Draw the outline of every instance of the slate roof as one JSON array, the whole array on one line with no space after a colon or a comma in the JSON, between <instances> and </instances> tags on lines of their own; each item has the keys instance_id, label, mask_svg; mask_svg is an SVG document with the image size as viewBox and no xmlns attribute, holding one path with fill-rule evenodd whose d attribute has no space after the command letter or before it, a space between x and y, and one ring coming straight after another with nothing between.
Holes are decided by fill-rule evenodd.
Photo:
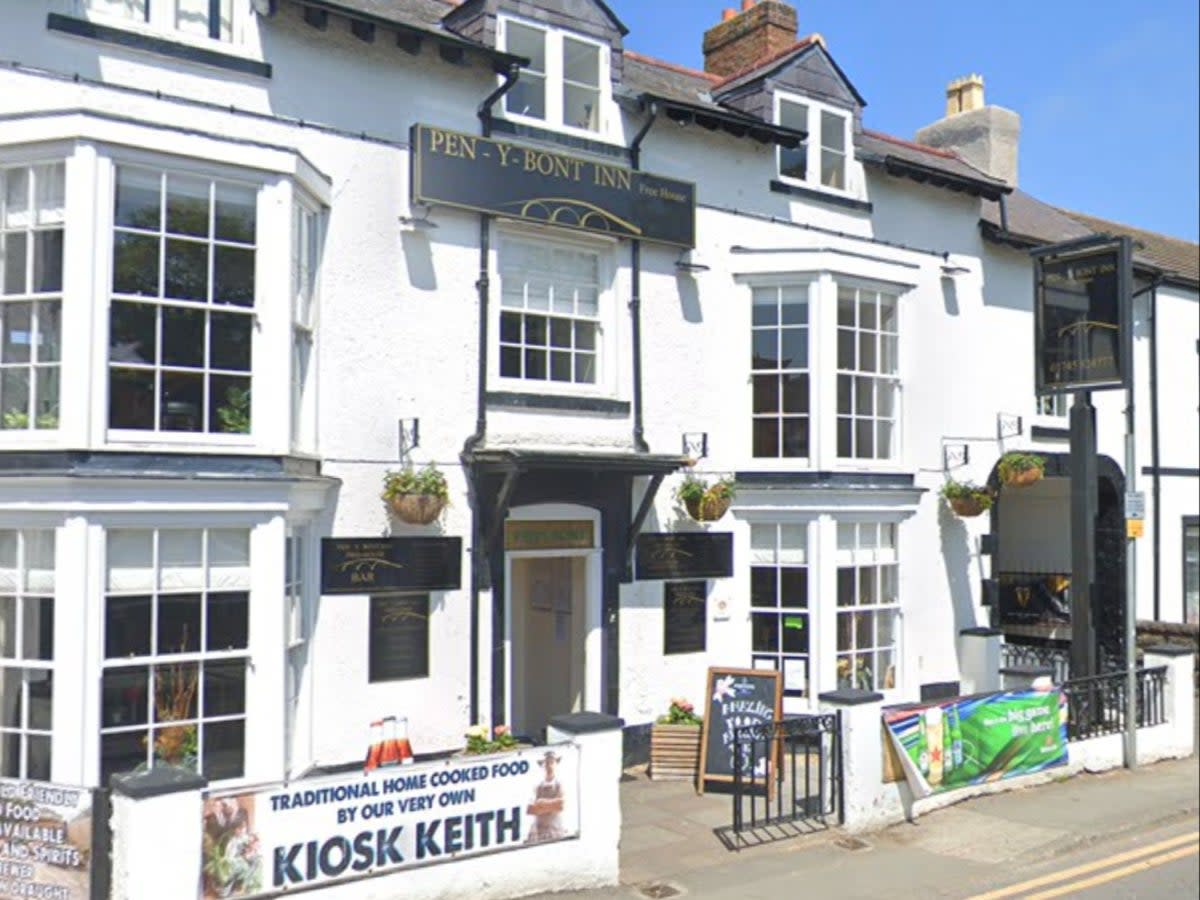
<instances>
[{"instance_id":1,"label":"slate roof","mask_svg":"<svg viewBox=\"0 0 1200 900\"><path fill-rule=\"evenodd\" d=\"M719 108L711 99L710 91L720 78L637 53L629 50L624 50L624 88L636 93L647 93L672 99L686 103L699 103Z\"/></svg>"},{"instance_id":2,"label":"slate roof","mask_svg":"<svg viewBox=\"0 0 1200 900\"><path fill-rule=\"evenodd\" d=\"M440 20L456 5L442 0L333 0L323 5L331 7L342 7L349 11L358 12L371 17L424 30L443 31Z\"/></svg>"},{"instance_id":3,"label":"slate roof","mask_svg":"<svg viewBox=\"0 0 1200 900\"><path fill-rule=\"evenodd\" d=\"M1120 236L1126 235L1134 239L1135 253L1170 274L1177 275L1181 280L1200 285L1200 244L1195 243L1068 210L1058 210L1064 215L1076 221L1097 233L1107 233Z\"/></svg>"},{"instance_id":4,"label":"slate roof","mask_svg":"<svg viewBox=\"0 0 1200 900\"><path fill-rule=\"evenodd\" d=\"M963 191L992 199L1010 190L1004 182L981 171L951 151L929 147L869 129L863 129L856 141L859 159L866 164L881 168L890 173L954 190Z\"/></svg>"}]
</instances>

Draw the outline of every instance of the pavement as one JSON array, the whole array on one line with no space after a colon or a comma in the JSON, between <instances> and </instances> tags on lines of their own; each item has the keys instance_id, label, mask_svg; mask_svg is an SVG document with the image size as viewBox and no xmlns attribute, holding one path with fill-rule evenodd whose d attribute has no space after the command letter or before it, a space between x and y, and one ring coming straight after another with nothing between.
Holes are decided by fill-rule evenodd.
<instances>
[{"instance_id":1,"label":"pavement","mask_svg":"<svg viewBox=\"0 0 1200 900\"><path fill-rule=\"evenodd\" d=\"M732 798L722 795L697 796L689 782L651 782L642 770L628 770L621 786L623 821L619 888L539 896L543 898L654 898L691 896L725 900L794 896L798 889L838 898L961 897L1021 880L1026 872L1051 871L1084 856L1108 853L1107 847L1134 844L1163 829L1194 831L1200 816L1200 770L1195 757L1135 769L1080 775L1047 785L973 799L871 834L850 836L837 829L820 830L732 852L719 834L730 822ZM1182 877L1195 868L1195 858L1183 861Z\"/></svg>"}]
</instances>

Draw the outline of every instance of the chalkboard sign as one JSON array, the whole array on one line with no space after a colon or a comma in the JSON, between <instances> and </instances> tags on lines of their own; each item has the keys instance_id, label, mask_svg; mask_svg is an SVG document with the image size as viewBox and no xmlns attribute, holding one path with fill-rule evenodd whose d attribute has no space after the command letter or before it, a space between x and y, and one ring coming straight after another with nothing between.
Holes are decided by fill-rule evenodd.
<instances>
[{"instance_id":1,"label":"chalkboard sign","mask_svg":"<svg viewBox=\"0 0 1200 900\"><path fill-rule=\"evenodd\" d=\"M706 781L732 782L734 778L735 754L743 753L740 768L745 779L754 771L759 779L764 779L767 758L750 759L752 744L742 744L740 751L734 740L734 728L759 723L767 724L782 717L782 700L780 676L777 670L741 669L710 667L708 671L702 732L698 791L703 794ZM778 765L778 744L758 742L755 748L760 752L769 747L772 754L771 771Z\"/></svg>"},{"instance_id":2,"label":"chalkboard sign","mask_svg":"<svg viewBox=\"0 0 1200 900\"><path fill-rule=\"evenodd\" d=\"M326 538L322 540L321 594L374 594L434 590L452 590L461 587L462 540L457 537L443 538Z\"/></svg>"},{"instance_id":3,"label":"chalkboard sign","mask_svg":"<svg viewBox=\"0 0 1200 900\"><path fill-rule=\"evenodd\" d=\"M640 580L659 579L720 578L733 576L732 533L640 533L637 539L636 578Z\"/></svg>"},{"instance_id":4,"label":"chalkboard sign","mask_svg":"<svg viewBox=\"0 0 1200 900\"><path fill-rule=\"evenodd\" d=\"M370 601L369 660L369 682L426 677L429 673L429 596L425 594L413 595L371 596Z\"/></svg>"},{"instance_id":5,"label":"chalkboard sign","mask_svg":"<svg viewBox=\"0 0 1200 900\"><path fill-rule=\"evenodd\" d=\"M703 581L669 582L664 585L664 655L705 651L706 643L706 596L707 582Z\"/></svg>"}]
</instances>

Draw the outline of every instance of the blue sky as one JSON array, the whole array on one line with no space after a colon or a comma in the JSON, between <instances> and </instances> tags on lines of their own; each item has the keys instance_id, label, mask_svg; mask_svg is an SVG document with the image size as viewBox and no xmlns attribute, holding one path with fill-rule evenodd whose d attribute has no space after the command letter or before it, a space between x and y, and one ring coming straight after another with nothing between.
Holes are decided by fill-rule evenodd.
<instances>
[{"instance_id":1,"label":"blue sky","mask_svg":"<svg viewBox=\"0 0 1200 900\"><path fill-rule=\"evenodd\" d=\"M1039 0L992 0L988 2L937 0L797 0L800 35L821 32L831 53L868 103L863 116L866 127L911 139L918 128L944 115L944 88L951 79L974 72L984 75L987 102L1017 111L1022 119L1019 164L1020 187L1058 206L1195 241L1200 231L1200 4L1195 0ZM702 33L720 20L722 8L740 6L740 0L609 0L609 5L630 29L626 47L689 67L702 68Z\"/></svg>"}]
</instances>

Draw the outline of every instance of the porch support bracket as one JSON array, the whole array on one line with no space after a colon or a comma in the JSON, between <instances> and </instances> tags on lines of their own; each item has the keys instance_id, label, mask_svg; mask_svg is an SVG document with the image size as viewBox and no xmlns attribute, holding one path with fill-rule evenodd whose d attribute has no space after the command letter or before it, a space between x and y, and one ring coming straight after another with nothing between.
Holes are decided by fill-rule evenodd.
<instances>
[{"instance_id":1,"label":"porch support bracket","mask_svg":"<svg viewBox=\"0 0 1200 900\"><path fill-rule=\"evenodd\" d=\"M632 559L637 536L652 506L658 491L665 477L662 473L652 475L635 514L631 520L624 561L624 581L632 581Z\"/></svg>"}]
</instances>

